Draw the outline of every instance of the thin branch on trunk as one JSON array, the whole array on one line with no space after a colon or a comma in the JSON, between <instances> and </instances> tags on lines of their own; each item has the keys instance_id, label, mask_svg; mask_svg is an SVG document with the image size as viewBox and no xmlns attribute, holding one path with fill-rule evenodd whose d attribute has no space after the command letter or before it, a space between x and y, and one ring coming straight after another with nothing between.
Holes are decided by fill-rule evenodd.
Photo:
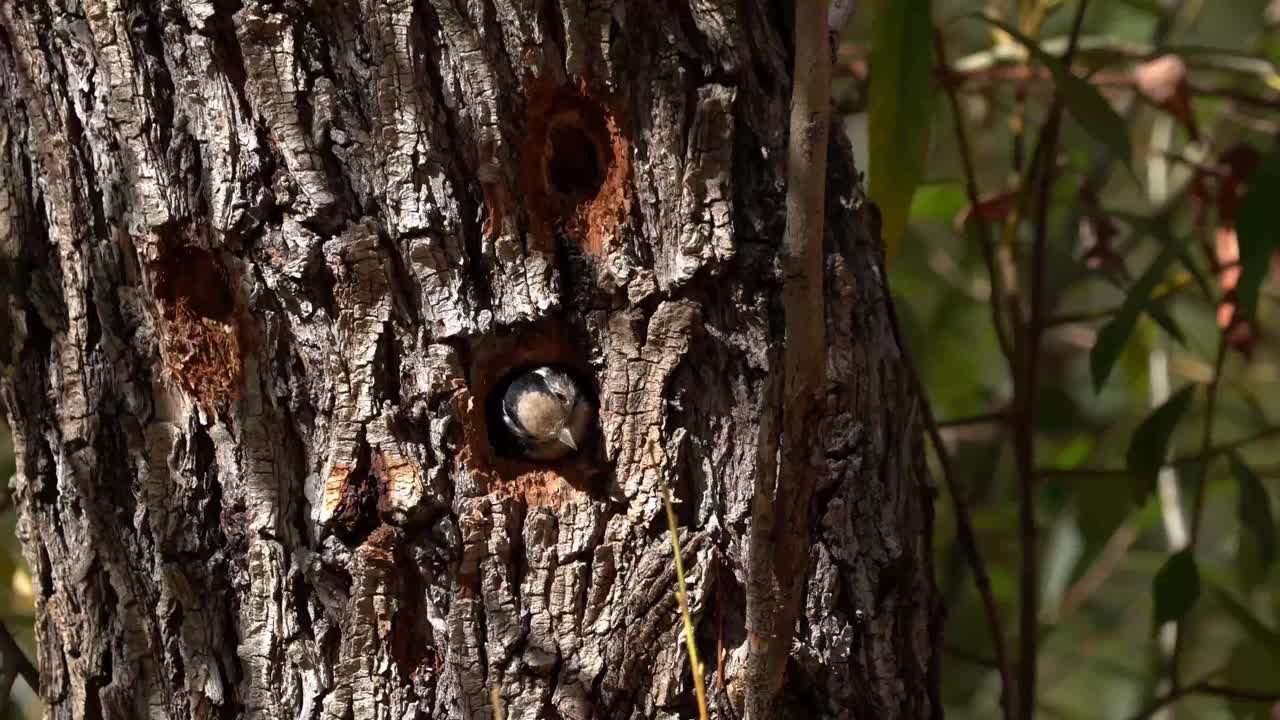
<instances>
[{"instance_id":1,"label":"thin branch on trunk","mask_svg":"<svg viewBox=\"0 0 1280 720\"><path fill-rule=\"evenodd\" d=\"M810 507L817 471L812 462L814 437L811 427L823 388L826 351L823 285L825 193L829 130L831 60L826 3L800 3L796 5L795 50L788 158L787 220L783 255L785 335L780 468L773 498L768 487L758 487L752 513L753 526L751 570L755 572L748 599L749 640L746 718L756 720L775 717L794 626L802 599L808 560Z\"/></svg>"}]
</instances>

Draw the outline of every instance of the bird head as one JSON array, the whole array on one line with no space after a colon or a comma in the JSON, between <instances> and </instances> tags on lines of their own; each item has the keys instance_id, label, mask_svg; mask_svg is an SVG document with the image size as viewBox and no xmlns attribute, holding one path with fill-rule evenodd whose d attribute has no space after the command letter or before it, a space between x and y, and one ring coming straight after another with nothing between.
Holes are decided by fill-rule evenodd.
<instances>
[{"instance_id":1,"label":"bird head","mask_svg":"<svg viewBox=\"0 0 1280 720\"><path fill-rule=\"evenodd\" d=\"M540 366L523 372L511 381L503 398L503 421L507 428L520 443L526 456L532 459L553 460L577 451L585 440L594 411L589 400L575 379L565 372L554 367Z\"/></svg>"}]
</instances>

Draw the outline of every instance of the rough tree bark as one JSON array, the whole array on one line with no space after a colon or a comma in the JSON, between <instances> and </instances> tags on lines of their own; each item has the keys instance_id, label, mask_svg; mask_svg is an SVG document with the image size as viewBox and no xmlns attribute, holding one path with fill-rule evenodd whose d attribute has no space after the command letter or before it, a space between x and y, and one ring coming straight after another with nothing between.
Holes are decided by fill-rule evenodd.
<instances>
[{"instance_id":1,"label":"rough tree bark","mask_svg":"<svg viewBox=\"0 0 1280 720\"><path fill-rule=\"evenodd\" d=\"M9 291L0 321L0 397L17 442L19 531L37 583L39 688L52 718L489 718L490 688L499 688L510 718L691 718L692 696L660 497L663 482L674 488L714 716L736 718L744 684L749 521L758 477L772 477L781 402L781 267L792 9L770 0L666 2L489 0L0 0L0 266ZM811 518L809 575L787 669L782 717L917 719L936 715L936 605L929 556L931 504L916 410L886 310L880 254L846 142L832 138L826 217L826 382L820 419L810 429L822 448ZM540 467L512 458L490 421L490 394L509 370L533 362L561 362L593 384L601 421L593 446L575 460Z\"/></svg>"}]
</instances>

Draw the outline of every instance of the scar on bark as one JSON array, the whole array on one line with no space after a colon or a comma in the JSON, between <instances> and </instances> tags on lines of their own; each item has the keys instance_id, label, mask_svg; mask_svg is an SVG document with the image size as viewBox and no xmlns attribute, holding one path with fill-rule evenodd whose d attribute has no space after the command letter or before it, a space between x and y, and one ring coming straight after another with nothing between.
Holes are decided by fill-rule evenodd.
<instances>
[{"instance_id":1,"label":"scar on bark","mask_svg":"<svg viewBox=\"0 0 1280 720\"><path fill-rule=\"evenodd\" d=\"M576 244L582 254L602 258L629 213L630 198L627 188L630 165L629 131L620 101L594 93L585 82L578 87L554 85L550 79L540 79L531 84L525 138L521 146L520 191L529 216L533 246L548 252L554 249L556 235L561 233Z\"/></svg>"},{"instance_id":2,"label":"scar on bark","mask_svg":"<svg viewBox=\"0 0 1280 720\"><path fill-rule=\"evenodd\" d=\"M593 481L599 473L599 433L595 432L579 452L555 463L540 463L523 460L507 451L500 428L500 394L511 371L528 366L545 364L561 366L587 383L595 400L594 374L580 356L559 320L553 318L534 323L498 338L487 338L476 342L471 354L473 361L469 388L454 397L464 432L464 447L459 457L460 464L472 472L490 493L522 496L530 506L557 506L574 497L591 491Z\"/></svg>"},{"instance_id":3,"label":"scar on bark","mask_svg":"<svg viewBox=\"0 0 1280 720\"><path fill-rule=\"evenodd\" d=\"M235 301L225 267L213 254L202 248L191 246L170 247L163 244L158 258L152 265L154 295L161 308L161 346L165 375L204 408L226 407L237 397L241 373L241 345L235 315Z\"/></svg>"},{"instance_id":4,"label":"scar on bark","mask_svg":"<svg viewBox=\"0 0 1280 720\"><path fill-rule=\"evenodd\" d=\"M323 504L327 525L334 530L340 539L352 546L360 545L379 527L405 524L408 518L398 517L391 498L401 486L419 484L421 479L413 462L394 449L373 447L361 441L354 464L335 464L331 470L324 487Z\"/></svg>"},{"instance_id":5,"label":"scar on bark","mask_svg":"<svg viewBox=\"0 0 1280 720\"><path fill-rule=\"evenodd\" d=\"M381 523L379 516L379 502L385 491L385 480L380 455L373 452L369 445L361 438L354 464L338 464L333 467L326 484L323 500L329 525L341 540L352 546L362 544Z\"/></svg>"}]
</instances>

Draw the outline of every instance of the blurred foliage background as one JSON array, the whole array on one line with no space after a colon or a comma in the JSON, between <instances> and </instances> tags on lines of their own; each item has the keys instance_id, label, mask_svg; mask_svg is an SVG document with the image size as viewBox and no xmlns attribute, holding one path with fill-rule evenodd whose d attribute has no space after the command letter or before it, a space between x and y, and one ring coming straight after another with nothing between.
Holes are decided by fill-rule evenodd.
<instances>
[{"instance_id":1,"label":"blurred foliage background","mask_svg":"<svg viewBox=\"0 0 1280 720\"><path fill-rule=\"evenodd\" d=\"M936 568L947 609L943 695L948 718L1028 717L1014 701L1026 677L1023 653L1030 648L1037 668L1033 709L1039 717L1068 719L1280 717L1280 610L1274 505L1280 479L1280 291L1270 266L1280 235L1269 206L1280 206L1280 164L1275 146L1280 127L1280 0L1050 0L880 0L863 2L841 36L833 92L838 118L853 143L888 231L890 280L899 319L943 441L937 460ZM0 542L0 616L31 657L31 580L15 541L12 505L3 491ZM31 691L19 679L10 713L38 713ZM985 608L975 580L973 553L981 556L995 612ZM0 482L15 473L8 434L0 423ZM1001 654L1014 690L1002 706ZM962 508L973 530L969 541L956 508Z\"/></svg>"},{"instance_id":2,"label":"blurred foliage background","mask_svg":"<svg viewBox=\"0 0 1280 720\"><path fill-rule=\"evenodd\" d=\"M890 282L902 330L929 398L952 473L938 463L937 576L948 610L943 688L948 718L1002 718L997 651L950 493L966 506L1002 630L1011 681L1021 686L1024 619L1035 627L1036 715L1048 718L1276 718L1280 710L1280 586L1277 582L1274 501L1280 476L1280 306L1270 262L1280 239L1280 158L1275 149L1280 126L1280 0L1026 0L865 2L842 39L833 94L863 170L869 165L871 198L887 217L899 206L907 217L906 234L889 249ZM886 93L929 98L923 123L900 101L877 129L877 82ZM876 15L920 10L934 21L907 30ZM903 188L901 164L915 156L917 144L925 147L917 185ZM976 212L966 184L966 151L979 198ZM1031 568L1026 565L1029 516L1037 529ZM1029 569L1039 597L1027 604L1022 577ZM911 68L920 55L932 58L922 80ZM1055 100L1064 103L1059 130L1052 127Z\"/></svg>"}]
</instances>

